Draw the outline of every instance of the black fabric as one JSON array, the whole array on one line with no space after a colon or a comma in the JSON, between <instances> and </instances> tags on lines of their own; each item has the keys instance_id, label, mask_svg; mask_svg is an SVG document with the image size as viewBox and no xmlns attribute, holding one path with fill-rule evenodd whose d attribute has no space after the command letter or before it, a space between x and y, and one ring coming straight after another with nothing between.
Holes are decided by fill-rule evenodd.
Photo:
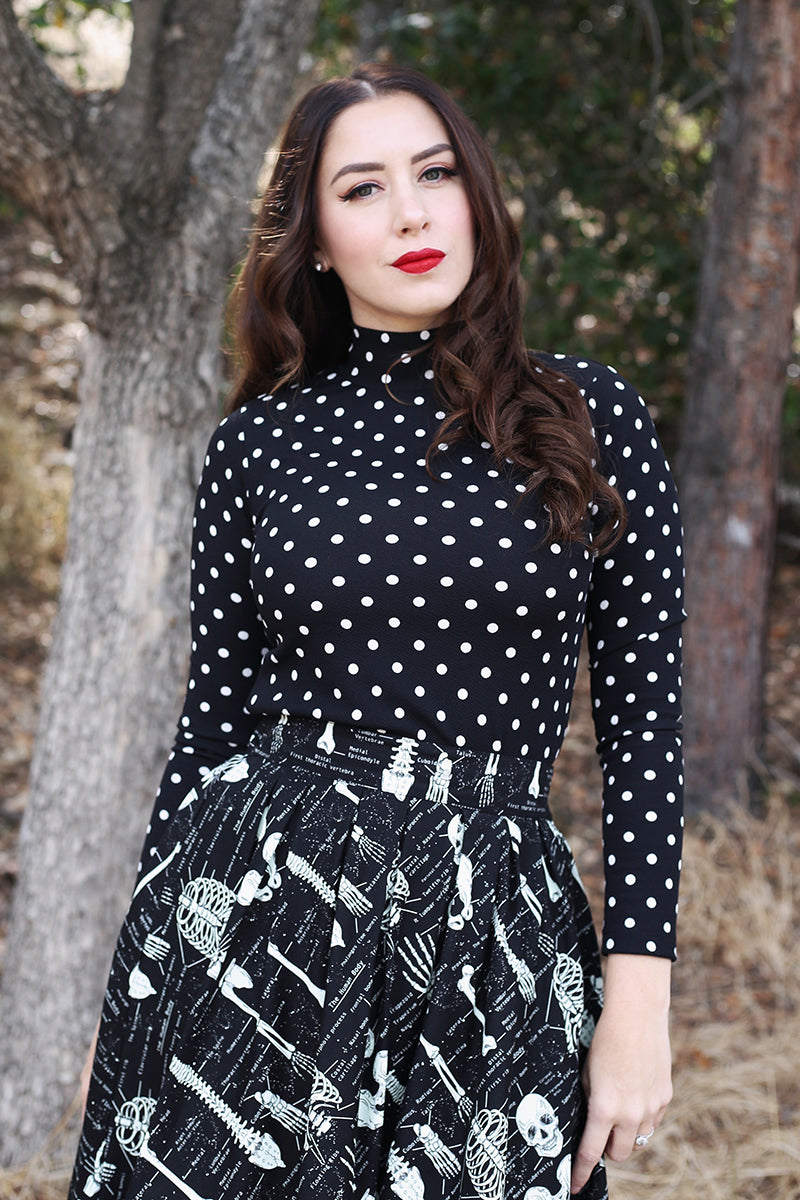
<instances>
[{"instance_id":1,"label":"black fabric","mask_svg":"<svg viewBox=\"0 0 800 1200\"><path fill-rule=\"evenodd\" d=\"M212 436L197 500L192 558L193 647L189 686L173 753L164 775L140 869L147 871L152 844L190 786L247 740L261 716L282 711L524 757L550 771L564 736L584 625L588 622L594 713L604 779L603 833L606 857L605 950L673 956L682 820L680 721L680 632L683 592L680 519L672 479L643 399L609 367L563 356L538 356L581 386L595 426L601 465L628 503L628 532L609 555L597 557L578 545L542 546L543 513L536 497L518 506L520 479L496 468L487 445L464 443L434 458L435 480L425 471L424 454L443 414L435 401L426 334L390 334L358 329L346 364L301 390L256 400L228 418Z\"/></svg>"},{"instance_id":2,"label":"black fabric","mask_svg":"<svg viewBox=\"0 0 800 1200\"><path fill-rule=\"evenodd\" d=\"M139 883L115 956L71 1197L100 1195L145 1200L167 1197L296 1200L469 1200L568 1200L570 1165L584 1119L579 1073L602 1003L602 978L591 917L568 847L549 816L545 790L527 761L291 717L261 723L244 755L236 755L184 799L154 857L158 864ZM588 1200L607 1197L602 1165L582 1194Z\"/></svg>"}]
</instances>

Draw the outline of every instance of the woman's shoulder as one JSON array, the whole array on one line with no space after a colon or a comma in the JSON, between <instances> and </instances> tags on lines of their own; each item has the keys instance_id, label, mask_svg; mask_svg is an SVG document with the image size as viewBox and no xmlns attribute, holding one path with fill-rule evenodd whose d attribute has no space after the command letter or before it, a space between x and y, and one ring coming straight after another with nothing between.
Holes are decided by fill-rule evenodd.
<instances>
[{"instance_id":1,"label":"woman's shoulder","mask_svg":"<svg viewBox=\"0 0 800 1200\"><path fill-rule=\"evenodd\" d=\"M262 453L269 439L269 431L274 422L270 410L273 397L260 394L221 418L210 437L205 462L206 466L216 465L222 468L246 466L249 456Z\"/></svg>"},{"instance_id":2,"label":"woman's shoulder","mask_svg":"<svg viewBox=\"0 0 800 1200\"><path fill-rule=\"evenodd\" d=\"M547 353L533 350L532 359L546 368L569 379L576 384L583 395L596 423L607 423L630 415L634 418L646 409L646 402L633 384L617 371L615 367L589 358L561 353Z\"/></svg>"},{"instance_id":3,"label":"woman's shoulder","mask_svg":"<svg viewBox=\"0 0 800 1200\"><path fill-rule=\"evenodd\" d=\"M267 420L278 394L274 395L264 393L253 397L222 417L218 423L217 430L232 434L236 434L259 427Z\"/></svg>"}]
</instances>

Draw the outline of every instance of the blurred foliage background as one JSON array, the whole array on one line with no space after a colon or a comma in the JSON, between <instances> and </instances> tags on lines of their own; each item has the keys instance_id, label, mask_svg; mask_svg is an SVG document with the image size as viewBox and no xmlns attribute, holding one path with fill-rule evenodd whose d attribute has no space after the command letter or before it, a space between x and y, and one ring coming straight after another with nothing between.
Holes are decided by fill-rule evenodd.
<instances>
[{"instance_id":1,"label":"blurred foliage background","mask_svg":"<svg viewBox=\"0 0 800 1200\"><path fill-rule=\"evenodd\" d=\"M323 0L316 49L317 71L334 74L373 54L420 67L449 89L487 134L507 183L508 198L524 239L528 343L535 348L566 350L609 362L633 378L656 412L667 448L674 452L695 303L715 138L721 109L729 41L734 24L735 0L629 0L624 4L589 0L476 3L370 4L367 0ZM785 417L785 474L800 479L800 362L789 363Z\"/></svg>"},{"instance_id":2,"label":"blurred foliage background","mask_svg":"<svg viewBox=\"0 0 800 1200\"><path fill-rule=\"evenodd\" d=\"M537 0L536 4L507 0L426 0L322 0L315 42L304 59L303 87L309 80L346 72L362 59L376 57L420 67L451 91L488 137L507 185L508 200L523 237L528 341L533 348L569 351L611 363L634 380L655 412L668 452L674 452L679 431L681 398L692 328L715 137L720 116L729 43L735 16L735 0ZM126 23L130 16L129 0L29 0L24 24L50 54L58 50L58 31L100 14ZM787 375L783 477L800 483L800 332Z\"/></svg>"}]
</instances>

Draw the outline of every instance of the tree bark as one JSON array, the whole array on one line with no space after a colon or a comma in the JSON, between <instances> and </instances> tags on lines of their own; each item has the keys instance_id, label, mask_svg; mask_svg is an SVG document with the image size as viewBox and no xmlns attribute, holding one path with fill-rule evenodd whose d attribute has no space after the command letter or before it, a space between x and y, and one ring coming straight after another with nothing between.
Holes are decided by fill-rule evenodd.
<instances>
[{"instance_id":1,"label":"tree bark","mask_svg":"<svg viewBox=\"0 0 800 1200\"><path fill-rule=\"evenodd\" d=\"M749 769L760 742L768 591L774 551L781 420L786 365L790 356L792 311L797 297L800 244L800 83L796 68L800 52L800 3L796 0L739 0L730 63L730 78L716 156L715 188L701 278L697 320L689 370L682 445L679 463L687 538L688 600L686 706L688 798L697 807L721 811L730 800L749 797Z\"/></svg>"},{"instance_id":2,"label":"tree bark","mask_svg":"<svg viewBox=\"0 0 800 1200\"><path fill-rule=\"evenodd\" d=\"M9 0L0 0L0 121L4 130L0 183L48 224L81 284L89 333L84 346L74 488L60 607L45 679L30 798L20 836L20 868L4 974L0 1056L0 1153L5 1163L24 1159L37 1150L72 1098L99 1008L110 952L123 913L153 796L174 731L188 661L188 554L192 498L206 443L219 413L222 388L221 321L227 275L242 245L261 157L275 134L319 0L135 0L135 40L127 82L116 97L77 99L57 81L14 22Z\"/></svg>"}]
</instances>

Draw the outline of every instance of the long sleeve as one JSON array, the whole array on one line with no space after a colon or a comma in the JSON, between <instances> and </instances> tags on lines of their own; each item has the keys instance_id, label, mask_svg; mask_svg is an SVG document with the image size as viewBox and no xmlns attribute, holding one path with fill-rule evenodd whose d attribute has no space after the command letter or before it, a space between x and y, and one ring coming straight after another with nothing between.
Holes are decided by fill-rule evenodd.
<instances>
[{"instance_id":1,"label":"long sleeve","mask_svg":"<svg viewBox=\"0 0 800 1200\"><path fill-rule=\"evenodd\" d=\"M266 636L253 595L250 577L252 541L251 507L246 475L248 460L242 449L246 419L244 408L219 425L209 444L194 507L191 565L191 654L188 686L176 736L157 794L140 861L140 871L145 871L162 831L190 789L201 788L205 774L246 744L259 718L247 711L247 700L264 652Z\"/></svg>"},{"instance_id":2,"label":"long sleeve","mask_svg":"<svg viewBox=\"0 0 800 1200\"><path fill-rule=\"evenodd\" d=\"M578 363L598 442L601 470L624 498L628 515L626 530L617 544L595 561L589 595L588 628L593 714L603 777L603 834L605 873L603 950L673 957L682 835L681 668L681 624L684 619L682 533L677 497L670 471L643 398L612 369L596 364Z\"/></svg>"}]
</instances>

